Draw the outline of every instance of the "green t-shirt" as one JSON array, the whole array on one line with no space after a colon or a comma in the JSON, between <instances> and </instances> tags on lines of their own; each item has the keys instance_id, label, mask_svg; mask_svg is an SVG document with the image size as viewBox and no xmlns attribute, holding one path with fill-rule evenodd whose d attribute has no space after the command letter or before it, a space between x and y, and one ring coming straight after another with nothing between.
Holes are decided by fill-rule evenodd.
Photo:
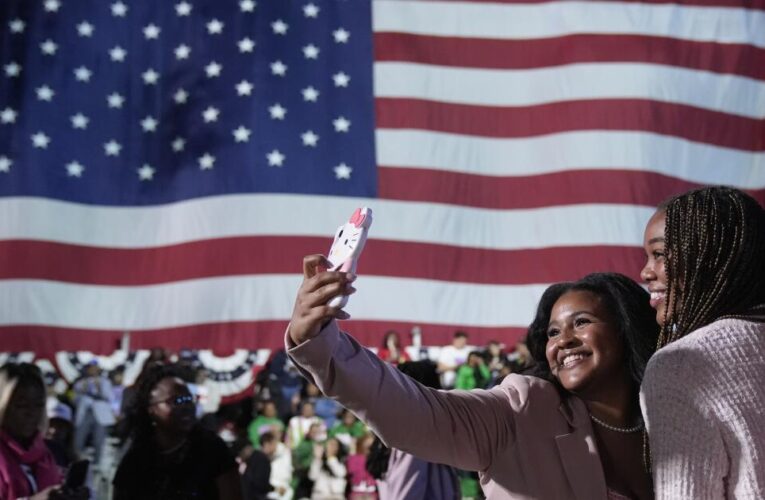
<instances>
[{"instance_id":1,"label":"green t-shirt","mask_svg":"<svg viewBox=\"0 0 765 500\"><path fill-rule=\"evenodd\" d=\"M279 419L275 417L268 417L260 415L252 421L248 427L248 436L251 443L256 449L260 448L259 440L261 435L266 432L270 431L272 426L276 426L283 432L285 428L284 423Z\"/></svg>"}]
</instances>

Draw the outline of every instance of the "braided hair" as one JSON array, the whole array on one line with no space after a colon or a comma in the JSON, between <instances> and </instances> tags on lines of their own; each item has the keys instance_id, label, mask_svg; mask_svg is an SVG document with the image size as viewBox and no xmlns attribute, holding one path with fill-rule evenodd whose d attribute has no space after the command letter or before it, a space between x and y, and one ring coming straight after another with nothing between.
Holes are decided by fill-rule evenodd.
<instances>
[{"instance_id":1,"label":"braided hair","mask_svg":"<svg viewBox=\"0 0 765 500\"><path fill-rule=\"evenodd\" d=\"M133 438L135 444L145 445L150 442L154 434L154 430L149 410L151 399L151 394L162 379L169 378L183 378L184 372L181 367L171 364L158 363L149 367L136 382L136 392L126 410L127 431Z\"/></svg>"},{"instance_id":2,"label":"braided hair","mask_svg":"<svg viewBox=\"0 0 765 500\"><path fill-rule=\"evenodd\" d=\"M666 215L665 238L668 306L663 320L658 344L659 348L723 317L740 316L751 316L765 305L765 212L755 199L739 190L727 187L706 187L675 196L658 207Z\"/></svg>"}]
</instances>

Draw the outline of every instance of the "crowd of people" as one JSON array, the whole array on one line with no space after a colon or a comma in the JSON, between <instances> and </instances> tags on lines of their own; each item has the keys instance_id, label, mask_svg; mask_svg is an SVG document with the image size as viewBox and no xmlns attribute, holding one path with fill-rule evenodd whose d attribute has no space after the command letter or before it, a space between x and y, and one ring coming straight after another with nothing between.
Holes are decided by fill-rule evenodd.
<instances>
[{"instance_id":1,"label":"crowd of people","mask_svg":"<svg viewBox=\"0 0 765 500\"><path fill-rule=\"evenodd\" d=\"M124 388L119 371L106 375L93 363L64 394L53 394L34 364L7 364L0 371L0 499L79 500L93 496L93 487L66 484L63 470L85 454L98 470L109 447L117 456L114 469L96 471L112 483L114 499L375 499L530 498L582 498L603 500L765 498L765 395L762 382L765 378L765 212L753 198L733 188L704 188L672 198L658 208L643 234L646 262L640 273L648 291L628 277L614 273L593 273L575 281L550 285L543 293L525 339L508 353L498 341L479 349L470 346L468 333L459 330L434 360L407 352L397 332L386 333L378 350L364 348L335 322L346 313L327 304L335 295L353 293L355 276L329 270L324 256L307 256L285 344L258 374L252 397L223 407L198 366L174 361L157 349L134 384Z\"/></svg>"},{"instance_id":2,"label":"crowd of people","mask_svg":"<svg viewBox=\"0 0 765 500\"><path fill-rule=\"evenodd\" d=\"M0 399L0 419L3 429L0 441L2 451L19 449L18 443L33 444L32 453L19 458L19 468L7 468L10 488L0 492L0 498L69 499L108 497L119 499L181 498L262 499L377 499L379 488L394 488L383 483L391 452L354 414L323 394L301 375L284 351L277 351L257 375L253 393L234 403L220 406L220 397L199 366L159 348L153 350L136 382L126 387L122 368L105 373L95 360L85 365L80 378L61 391L32 364L9 364L1 369L2 387L11 391ZM529 354L521 342L508 352L495 340L482 349L468 345L468 333L455 332L453 343L440 349L438 358L413 361L420 353L408 354L397 331L388 331L378 352L381 359L431 387L471 389L492 387L507 374L524 368ZM469 474L415 459L394 450L394 461L409 461L409 468L432 467L447 480L452 498L481 495L475 479ZM83 457L91 461L88 488L68 491L61 488L67 468ZM98 480L111 482L109 489L98 488ZM27 426L21 431L14 429L17 421ZM20 472L35 481L23 481ZM21 466L30 464L31 475ZM6 479L0 471L0 487Z\"/></svg>"}]
</instances>

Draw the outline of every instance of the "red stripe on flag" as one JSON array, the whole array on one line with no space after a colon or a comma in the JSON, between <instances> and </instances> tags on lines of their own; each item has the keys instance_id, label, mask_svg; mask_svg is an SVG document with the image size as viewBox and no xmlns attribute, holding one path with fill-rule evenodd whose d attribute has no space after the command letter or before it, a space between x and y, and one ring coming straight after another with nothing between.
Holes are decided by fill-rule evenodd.
<instances>
[{"instance_id":1,"label":"red stripe on flag","mask_svg":"<svg viewBox=\"0 0 765 500\"><path fill-rule=\"evenodd\" d=\"M614 35L585 34L541 39L507 40L445 37L398 33L376 33L374 37L376 62L399 61L434 65L473 68L514 69L544 68L578 63L633 62L667 65L726 74L734 74L765 81L765 64L758 63L765 60L765 49L748 45L690 41L670 38L634 35Z\"/></svg>"},{"instance_id":2,"label":"red stripe on flag","mask_svg":"<svg viewBox=\"0 0 765 500\"><path fill-rule=\"evenodd\" d=\"M605 203L612 204L632 204L654 207L670 196L702 186L699 184L652 172L612 169L600 169L559 172L530 176L506 177L490 176L416 168L388 168L380 165L378 172L379 196L383 198L410 201L422 201L492 209L523 209L575 204ZM765 206L765 189L746 190Z\"/></svg>"},{"instance_id":3,"label":"red stripe on flag","mask_svg":"<svg viewBox=\"0 0 765 500\"><path fill-rule=\"evenodd\" d=\"M224 323L197 325L185 327L130 332L130 351L159 347L176 352L182 349L213 349L217 356L227 356L237 349L283 349L284 337L288 321L273 321ZM110 355L119 348L123 332L115 331L88 330L54 327L17 325L0 327L0 350L7 352L34 351L37 358L53 358L60 350L75 351L89 351L95 354ZM436 325L420 323L424 345L447 345L457 329L469 332L471 344L484 345L492 338L513 346L526 332L525 327L479 327L468 325ZM342 328L348 331L364 345L379 347L386 331L393 329L405 334L411 331L415 324L402 322L364 321L351 320L340 323ZM404 345L410 345L409 335L402 335Z\"/></svg>"},{"instance_id":4,"label":"red stripe on flag","mask_svg":"<svg viewBox=\"0 0 765 500\"><path fill-rule=\"evenodd\" d=\"M429 130L476 136L504 138L537 136L577 130L627 130L652 132L720 146L750 151L765 151L765 121L686 105L639 99L608 99L567 101L523 107L499 107L446 103L416 99L392 98L376 98L377 128Z\"/></svg>"},{"instance_id":5,"label":"red stripe on flag","mask_svg":"<svg viewBox=\"0 0 765 500\"><path fill-rule=\"evenodd\" d=\"M0 253L15 256L0 263L0 279L36 279L95 285L132 286L174 282L216 276L271 274L300 274L303 255L326 251L330 242L329 238L286 237L247 237L212 240L148 249L120 250L35 241L0 242ZM359 271L367 275L388 276L474 283L511 285L545 283L576 279L590 271L594 262L598 269L618 271L636 278L642 258L642 250L633 247L611 246L584 246L513 250L469 248L438 244L406 242L372 239L367 244Z\"/></svg>"}]
</instances>

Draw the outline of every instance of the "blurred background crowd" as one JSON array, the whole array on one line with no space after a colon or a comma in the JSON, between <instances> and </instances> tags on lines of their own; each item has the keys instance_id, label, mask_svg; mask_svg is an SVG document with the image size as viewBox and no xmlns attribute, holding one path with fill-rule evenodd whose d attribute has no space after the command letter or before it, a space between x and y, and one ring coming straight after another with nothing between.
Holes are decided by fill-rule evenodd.
<instances>
[{"instance_id":1,"label":"blurred background crowd","mask_svg":"<svg viewBox=\"0 0 765 500\"><path fill-rule=\"evenodd\" d=\"M389 450L357 417L323 394L299 373L284 350L276 351L256 373L254 386L237 399L223 404L217 385L211 382L205 369L196 359L155 347L132 385L124 384L124 369L103 370L95 359L85 365L76 381L65 385L38 372L44 384L44 400L22 394L23 383L16 384L15 393L1 402L0 417L5 432L12 408L39 408L41 413L29 413L27 418L41 423L46 444L62 472L78 459L86 458L92 461L87 485L93 498L120 498L119 490L134 491L121 497L132 499L138 490L129 490L135 485L149 485L155 494L174 482L167 479L176 474L203 490L211 485L218 489L218 497L225 498L226 482L239 481L244 499L335 499L418 498L428 481L438 481L445 498L481 498L481 492L475 473L453 470L449 467L423 462L397 450ZM509 347L495 340L484 346L471 345L468 332L456 331L450 344L435 350L404 346L397 331L388 331L376 351L380 357L426 385L446 389L491 388L506 375L526 369L530 359L524 342ZM385 482L395 475L391 468L407 470L404 481ZM168 491L164 495L171 499L175 493Z\"/></svg>"}]
</instances>

